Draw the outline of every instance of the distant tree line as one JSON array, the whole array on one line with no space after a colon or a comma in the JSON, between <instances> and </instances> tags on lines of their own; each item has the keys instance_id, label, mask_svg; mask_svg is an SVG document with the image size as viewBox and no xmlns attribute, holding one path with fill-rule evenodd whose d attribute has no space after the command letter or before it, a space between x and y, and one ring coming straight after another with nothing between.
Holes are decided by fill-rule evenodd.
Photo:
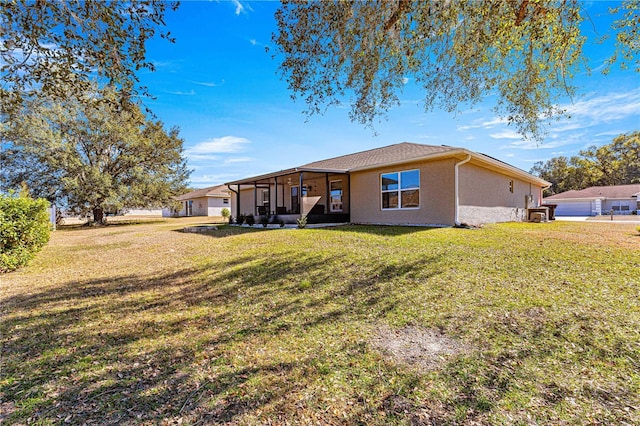
<instances>
[{"instance_id":1,"label":"distant tree line","mask_svg":"<svg viewBox=\"0 0 640 426\"><path fill-rule=\"evenodd\" d=\"M555 157L545 162L540 161L535 163L530 172L552 183L551 187L547 189L545 195L551 195L571 190L579 190L593 186L603 186L633 184L640 183L640 131L634 131L617 137L611 143L600 147L592 146L579 152L579 155L568 158L564 156Z\"/></svg>"}]
</instances>

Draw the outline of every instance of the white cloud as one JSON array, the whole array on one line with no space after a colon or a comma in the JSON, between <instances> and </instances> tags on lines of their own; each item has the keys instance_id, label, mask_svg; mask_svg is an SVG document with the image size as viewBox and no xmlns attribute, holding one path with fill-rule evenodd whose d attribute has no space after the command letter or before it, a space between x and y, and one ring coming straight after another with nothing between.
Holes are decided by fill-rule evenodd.
<instances>
[{"instance_id":1,"label":"white cloud","mask_svg":"<svg viewBox=\"0 0 640 426\"><path fill-rule=\"evenodd\" d=\"M236 157L232 158L229 158L224 161L224 162L225 165L238 163L246 162L250 162L255 160L254 159L250 157Z\"/></svg>"},{"instance_id":2,"label":"white cloud","mask_svg":"<svg viewBox=\"0 0 640 426\"><path fill-rule=\"evenodd\" d=\"M207 160L212 157L216 158L215 154L231 154L244 151L246 145L252 143L248 139L235 136L225 136L218 138L214 138L197 144L185 150L185 155L190 159L203 159L208 156Z\"/></svg>"},{"instance_id":3,"label":"white cloud","mask_svg":"<svg viewBox=\"0 0 640 426\"><path fill-rule=\"evenodd\" d=\"M628 92L609 93L605 95L584 99L571 104L561 105L560 108L566 110L568 115L577 120L587 120L589 125L596 125L602 123L606 123L633 117L640 117L640 89L636 89Z\"/></svg>"},{"instance_id":4,"label":"white cloud","mask_svg":"<svg viewBox=\"0 0 640 426\"><path fill-rule=\"evenodd\" d=\"M240 15L244 10L244 6L242 4L239 0L234 0L232 1L236 8L235 13L236 15Z\"/></svg>"},{"instance_id":5,"label":"white cloud","mask_svg":"<svg viewBox=\"0 0 640 426\"><path fill-rule=\"evenodd\" d=\"M473 120L472 124L459 126L457 128L459 131L475 129L490 129L502 124L507 124L508 120L506 118L496 117L489 120Z\"/></svg>"},{"instance_id":6,"label":"white cloud","mask_svg":"<svg viewBox=\"0 0 640 426\"><path fill-rule=\"evenodd\" d=\"M192 161L216 161L220 160L220 157L215 155L199 154L188 153L185 149L185 154L191 162Z\"/></svg>"},{"instance_id":7,"label":"white cloud","mask_svg":"<svg viewBox=\"0 0 640 426\"><path fill-rule=\"evenodd\" d=\"M220 83L212 82L205 82L191 81L192 83L203 86L208 87L217 87L221 86L225 84L225 80L223 78Z\"/></svg>"},{"instance_id":8,"label":"white cloud","mask_svg":"<svg viewBox=\"0 0 640 426\"><path fill-rule=\"evenodd\" d=\"M192 175L190 178L191 185L199 187L205 187L222 184L222 183L236 179L238 177L234 174L202 174L204 175L196 176Z\"/></svg>"},{"instance_id":9,"label":"white cloud","mask_svg":"<svg viewBox=\"0 0 640 426\"><path fill-rule=\"evenodd\" d=\"M519 133L512 130L505 130L495 133L493 133L489 134L490 137L496 139L515 139L519 140L522 139L522 135Z\"/></svg>"},{"instance_id":10,"label":"white cloud","mask_svg":"<svg viewBox=\"0 0 640 426\"><path fill-rule=\"evenodd\" d=\"M193 90L192 90L188 92L176 91L168 91L167 93L174 95L181 95L181 96L185 95L187 96L191 96L195 95L195 91Z\"/></svg>"},{"instance_id":11,"label":"white cloud","mask_svg":"<svg viewBox=\"0 0 640 426\"><path fill-rule=\"evenodd\" d=\"M253 10L249 4L240 0L232 0L232 3L235 7L235 15L238 16L249 11L253 11Z\"/></svg>"},{"instance_id":12,"label":"white cloud","mask_svg":"<svg viewBox=\"0 0 640 426\"><path fill-rule=\"evenodd\" d=\"M606 136L611 136L616 137L626 132L627 131L623 130L619 129L621 130L613 130L601 132L594 135L595 137Z\"/></svg>"}]
</instances>

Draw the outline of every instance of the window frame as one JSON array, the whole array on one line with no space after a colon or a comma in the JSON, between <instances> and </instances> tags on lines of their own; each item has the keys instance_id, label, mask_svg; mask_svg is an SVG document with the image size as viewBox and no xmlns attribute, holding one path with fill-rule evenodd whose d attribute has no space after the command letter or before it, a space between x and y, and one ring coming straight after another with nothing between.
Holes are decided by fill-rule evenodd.
<instances>
[{"instance_id":1,"label":"window frame","mask_svg":"<svg viewBox=\"0 0 640 426\"><path fill-rule=\"evenodd\" d=\"M381 211L410 210L419 210L421 205L421 185L420 168L415 169L411 169L396 171L384 172L380 173L379 178L380 204ZM414 172L414 171L418 173L418 184L417 188L412 188L402 189L402 173ZM415 207L402 207L402 192L415 191L416 189L418 192L418 205ZM384 175L390 175L392 174L397 174L398 178L397 189L389 190L383 190L383 182L382 180ZM384 193L397 193L397 207L384 207Z\"/></svg>"}]
</instances>

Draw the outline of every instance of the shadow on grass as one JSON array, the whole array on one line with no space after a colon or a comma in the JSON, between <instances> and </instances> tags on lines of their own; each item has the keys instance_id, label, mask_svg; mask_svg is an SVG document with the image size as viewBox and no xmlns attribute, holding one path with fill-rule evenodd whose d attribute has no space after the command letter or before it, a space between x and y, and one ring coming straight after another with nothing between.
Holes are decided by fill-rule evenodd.
<instances>
[{"instance_id":1,"label":"shadow on grass","mask_svg":"<svg viewBox=\"0 0 640 426\"><path fill-rule=\"evenodd\" d=\"M297 253L292 251L281 255L241 256L225 262L212 263L159 275L132 275L86 280L80 279L2 300L2 372L3 418L9 422L38 423L135 423L187 418L191 422L219 423L232 421L241 415L258 415L266 406L281 407L284 419L295 419L296 411L292 395L317 384L319 365L332 366L330 371L336 369L335 353L324 348L323 337L318 341L304 341L307 333L323 336L320 330L374 316L381 317L397 306L400 289L394 290L394 280L430 263L429 274L438 274L437 258L399 265L373 266L355 277L344 273L336 256ZM287 347L293 339L302 339L302 349L293 349L289 352L271 349L267 356L255 360L256 354L265 347ZM361 345L346 341L340 349L361 358L365 352ZM378 409L362 401L358 411L376 413ZM331 423L340 419L327 413L324 418ZM252 230L232 228L232 232L256 232Z\"/></svg>"},{"instance_id":2,"label":"shadow on grass","mask_svg":"<svg viewBox=\"0 0 640 426\"><path fill-rule=\"evenodd\" d=\"M225 225L220 225L217 230L203 231L197 234L218 238L228 237L250 233L279 230L289 232L306 232L311 230L323 232L336 232L363 233L377 236L388 237L392 237L412 234L423 231L441 229L436 227L406 226L368 225L342 225L302 229L292 228L257 227L230 226ZM175 230L179 233L183 230Z\"/></svg>"},{"instance_id":3,"label":"shadow on grass","mask_svg":"<svg viewBox=\"0 0 640 426\"><path fill-rule=\"evenodd\" d=\"M379 225L344 225L340 226L322 228L328 231L364 233L379 236L392 237L412 234L424 231L443 229L438 227L420 226L401 226Z\"/></svg>"}]
</instances>

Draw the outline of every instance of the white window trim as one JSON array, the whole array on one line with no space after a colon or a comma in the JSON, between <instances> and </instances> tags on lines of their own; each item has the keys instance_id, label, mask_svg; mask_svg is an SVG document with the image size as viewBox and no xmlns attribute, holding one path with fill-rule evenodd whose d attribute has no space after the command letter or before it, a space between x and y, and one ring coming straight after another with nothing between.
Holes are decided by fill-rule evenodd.
<instances>
[{"instance_id":1,"label":"white window trim","mask_svg":"<svg viewBox=\"0 0 640 426\"><path fill-rule=\"evenodd\" d=\"M380 199L380 206L382 211L412 210L419 210L422 203L421 199L422 195L421 187L420 183L420 169L407 169L409 170L393 171L380 173L379 178L379 192L381 196ZM409 189L401 190L401 174L404 172L410 172L412 171L417 171L419 176L419 183L418 188ZM414 190L417 189L419 192L418 207L402 207L402 197L401 192L406 191ZM398 190L382 190L382 176L386 174L392 174L397 172L398 176ZM382 193L389 193L392 192L398 192L398 207L392 208L387 208L383 207L383 200Z\"/></svg>"}]
</instances>

